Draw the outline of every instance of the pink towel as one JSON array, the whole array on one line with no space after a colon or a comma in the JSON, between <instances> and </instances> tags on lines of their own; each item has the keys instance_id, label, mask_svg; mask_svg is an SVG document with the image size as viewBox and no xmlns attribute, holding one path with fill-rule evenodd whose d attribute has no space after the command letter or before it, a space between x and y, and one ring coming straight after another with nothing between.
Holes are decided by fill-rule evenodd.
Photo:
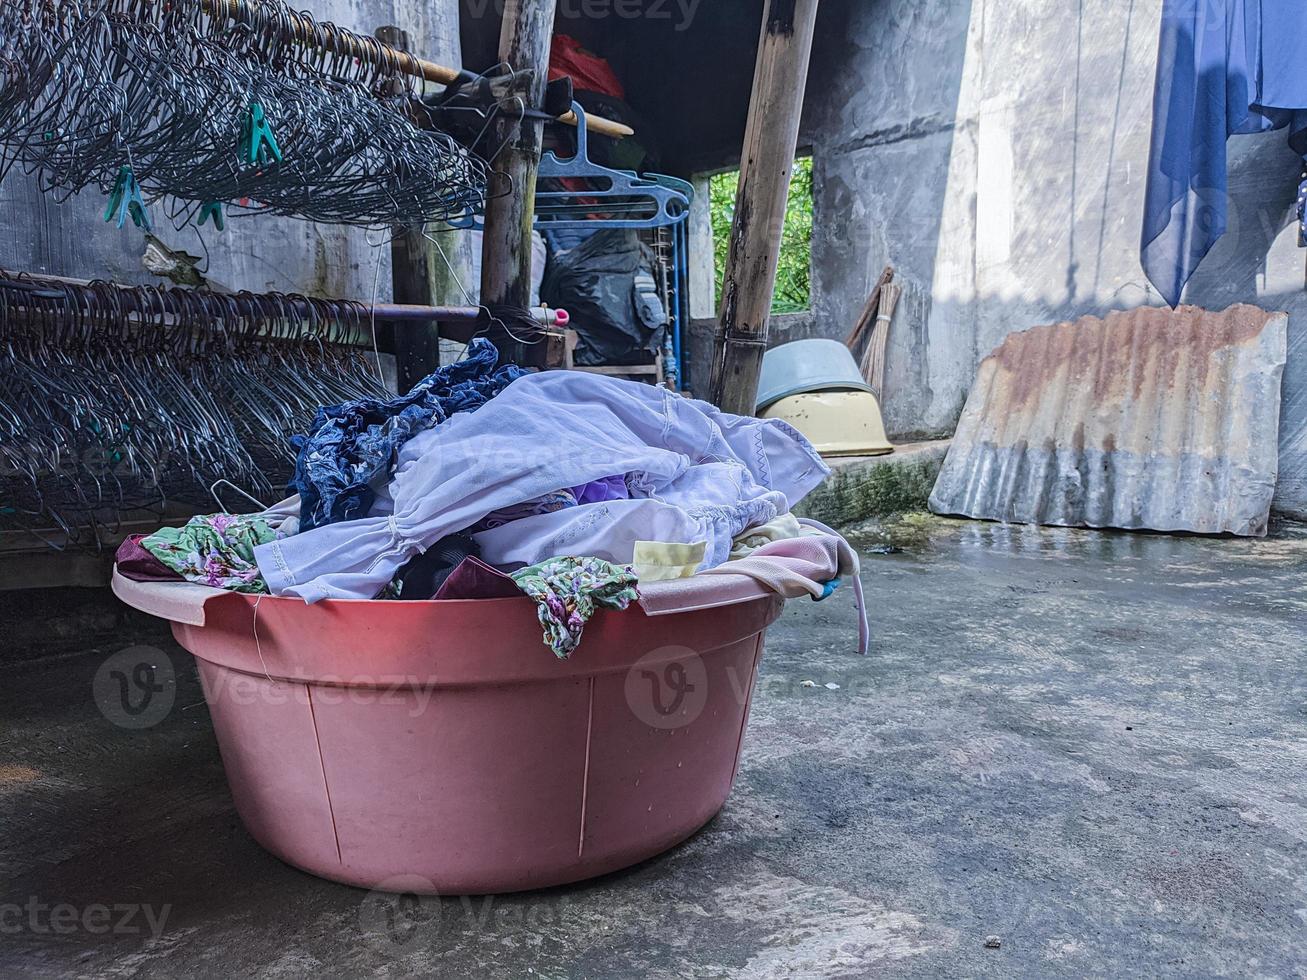
<instances>
[{"instance_id":1,"label":"pink towel","mask_svg":"<svg viewBox=\"0 0 1307 980\"><path fill-rule=\"evenodd\" d=\"M815 521L801 519L800 523L822 533L767 543L743 559L730 561L689 578L653 583L640 588L642 606L648 614L655 615L727 605L753 595L773 593L792 598L808 595L820 600L831 593L828 583L835 579L851 584L859 618L859 653L866 655L869 644L869 633L857 554L842 536Z\"/></svg>"}]
</instances>

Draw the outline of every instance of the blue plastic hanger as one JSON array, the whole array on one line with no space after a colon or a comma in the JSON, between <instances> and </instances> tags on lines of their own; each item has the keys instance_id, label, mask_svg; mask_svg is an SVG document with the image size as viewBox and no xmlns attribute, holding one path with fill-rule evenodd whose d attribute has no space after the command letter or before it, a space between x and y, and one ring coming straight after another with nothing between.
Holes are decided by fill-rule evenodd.
<instances>
[{"instance_id":1,"label":"blue plastic hanger","mask_svg":"<svg viewBox=\"0 0 1307 980\"><path fill-rule=\"evenodd\" d=\"M577 118L577 151L571 158L561 158L552 150L542 154L537 179L582 181L585 189L536 190L534 226L539 230L569 228L655 228L679 224L688 218L693 191L690 182L664 175L641 175L632 171L616 170L593 163L588 159L588 140L585 111L574 101L571 107ZM470 222L471 227L484 228L483 216L478 213Z\"/></svg>"}]
</instances>

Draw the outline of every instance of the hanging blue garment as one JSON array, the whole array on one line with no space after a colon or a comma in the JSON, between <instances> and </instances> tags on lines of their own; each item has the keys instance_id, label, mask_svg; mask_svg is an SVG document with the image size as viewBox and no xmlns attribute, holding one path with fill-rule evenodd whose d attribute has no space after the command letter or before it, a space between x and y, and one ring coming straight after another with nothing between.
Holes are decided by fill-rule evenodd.
<instances>
[{"instance_id":1,"label":"hanging blue garment","mask_svg":"<svg viewBox=\"0 0 1307 980\"><path fill-rule=\"evenodd\" d=\"M530 372L511 364L497 367L499 353L491 342L483 338L474 338L462 360L439 368L405 395L389 400L361 399L319 409L309 433L290 440L297 451L295 473L289 488L302 497L300 531L367 515L376 497L376 487L387 484L400 448L414 435L457 414L481 407L514 380Z\"/></svg>"},{"instance_id":2,"label":"hanging blue garment","mask_svg":"<svg viewBox=\"0 0 1307 980\"><path fill-rule=\"evenodd\" d=\"M1298 49L1307 31L1307 5L1300 0L1164 0L1154 102L1154 114L1141 246L1142 264L1149 279L1171 306L1178 305L1183 288L1217 239L1226 231L1228 212L1226 138L1289 126L1291 147L1307 156L1307 64Z\"/></svg>"}]
</instances>

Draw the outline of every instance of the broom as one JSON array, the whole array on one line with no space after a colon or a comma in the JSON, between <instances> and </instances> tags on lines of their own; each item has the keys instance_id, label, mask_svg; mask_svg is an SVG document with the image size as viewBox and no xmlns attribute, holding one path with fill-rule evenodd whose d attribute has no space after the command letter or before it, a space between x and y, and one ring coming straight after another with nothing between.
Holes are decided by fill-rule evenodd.
<instances>
[{"instance_id":1,"label":"broom","mask_svg":"<svg viewBox=\"0 0 1307 980\"><path fill-rule=\"evenodd\" d=\"M887 343L893 315L903 289L900 285L886 282L880 289L878 309L867 346L860 365L861 372L864 378L873 389L876 398L883 406L883 396L885 376Z\"/></svg>"},{"instance_id":2,"label":"broom","mask_svg":"<svg viewBox=\"0 0 1307 980\"><path fill-rule=\"evenodd\" d=\"M869 332L874 327L876 314L880 303L881 290L893 279L893 268L887 264L870 293L862 311L844 342L846 346L856 357Z\"/></svg>"}]
</instances>

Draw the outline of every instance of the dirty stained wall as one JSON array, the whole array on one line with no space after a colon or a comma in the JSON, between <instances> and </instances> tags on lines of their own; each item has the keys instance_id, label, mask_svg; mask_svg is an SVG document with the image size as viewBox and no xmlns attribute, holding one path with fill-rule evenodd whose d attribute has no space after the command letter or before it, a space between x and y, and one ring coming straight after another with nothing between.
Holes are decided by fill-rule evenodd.
<instances>
[{"instance_id":1,"label":"dirty stained wall","mask_svg":"<svg viewBox=\"0 0 1307 980\"><path fill-rule=\"evenodd\" d=\"M179 230L168 224L162 207L152 209L156 235L169 246L200 257L211 281L236 289L292 291L330 298L389 299L391 294L390 254L386 232L322 225L274 216L253 216L230 219L225 233L189 226ZM39 192L33 179L16 170L0 184L0 210L7 233L0 240L0 269L84 278L106 278L125 283L161 282L142 267L143 233L129 225L121 230L103 221L104 196L90 189L62 204ZM441 64L460 65L457 1L453 0L316 0L309 6L314 16L366 34L391 23L410 32L412 50Z\"/></svg>"},{"instance_id":2,"label":"dirty stained wall","mask_svg":"<svg viewBox=\"0 0 1307 980\"><path fill-rule=\"evenodd\" d=\"M897 433L948 430L956 421L980 360L1012 330L1161 301L1142 274L1138 254L1161 0L878 0L823 7L809 83L802 139L813 151L816 176L812 316L778 321L777 343L808 334L843 337L884 264L893 263L905 288L890 341L885 412L888 428ZM1286 147L1283 133L1231 139L1231 230L1206 260L1184 301L1217 310L1239 301L1290 312L1288 364L1285 368L1278 506L1307 513L1307 295L1304 291L1305 252L1296 247L1293 210L1301 161Z\"/></svg>"}]
</instances>

